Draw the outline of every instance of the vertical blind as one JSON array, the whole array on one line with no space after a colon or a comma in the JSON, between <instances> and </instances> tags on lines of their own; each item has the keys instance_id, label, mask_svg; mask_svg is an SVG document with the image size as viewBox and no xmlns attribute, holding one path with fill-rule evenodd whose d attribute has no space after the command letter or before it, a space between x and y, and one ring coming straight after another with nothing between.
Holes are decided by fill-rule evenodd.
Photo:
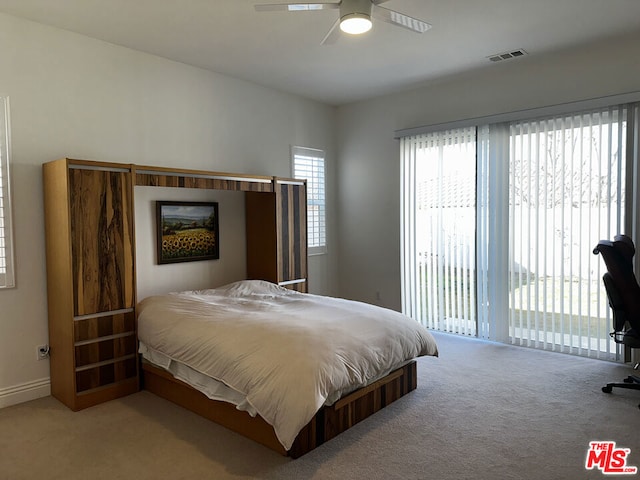
<instances>
[{"instance_id":1,"label":"vertical blind","mask_svg":"<svg viewBox=\"0 0 640 480\"><path fill-rule=\"evenodd\" d=\"M9 119L8 98L4 97L0 97L0 288L12 287L15 285L14 278L13 262L11 220L11 211L9 181L9 141L10 137L9 130Z\"/></svg>"},{"instance_id":2,"label":"vertical blind","mask_svg":"<svg viewBox=\"0 0 640 480\"><path fill-rule=\"evenodd\" d=\"M308 237L308 250L310 254L317 254L326 252L326 221L325 214L326 208L325 185L325 158L323 150L319 150L301 147L292 147L294 178L305 179L307 183L307 215Z\"/></svg>"},{"instance_id":3,"label":"vertical blind","mask_svg":"<svg viewBox=\"0 0 640 480\"><path fill-rule=\"evenodd\" d=\"M476 228L477 258L476 271L478 290L477 296L478 306L478 337L503 342L507 342L509 338L507 319L509 306L507 289L509 274L509 232L507 225L509 198L508 182L509 164L509 125L503 124L483 125L478 128L478 142L476 172L477 205Z\"/></svg>"},{"instance_id":4,"label":"vertical blind","mask_svg":"<svg viewBox=\"0 0 640 480\"><path fill-rule=\"evenodd\" d=\"M598 241L625 232L637 240L639 167L638 149L640 125L637 103L571 114L401 137L402 311L431 328L543 349L609 359L621 358L621 349L609 336L612 326L611 313L601 279L606 267L592 252Z\"/></svg>"},{"instance_id":5,"label":"vertical blind","mask_svg":"<svg viewBox=\"0 0 640 480\"><path fill-rule=\"evenodd\" d=\"M600 238L609 239L619 233L625 233L625 214L626 140L627 108L620 106L587 113L512 123L510 131L510 207L509 218L512 283L510 287L509 333L514 343L541 348L606 358L617 355L616 345L608 335L611 328L610 311L601 279L605 269L600 257L591 253Z\"/></svg>"},{"instance_id":6,"label":"vertical blind","mask_svg":"<svg viewBox=\"0 0 640 480\"><path fill-rule=\"evenodd\" d=\"M474 335L476 326L475 317L475 179L475 127L404 138L400 140L403 155L402 214L403 231L402 252L403 258L402 271L403 311L430 328L456 333Z\"/></svg>"}]
</instances>

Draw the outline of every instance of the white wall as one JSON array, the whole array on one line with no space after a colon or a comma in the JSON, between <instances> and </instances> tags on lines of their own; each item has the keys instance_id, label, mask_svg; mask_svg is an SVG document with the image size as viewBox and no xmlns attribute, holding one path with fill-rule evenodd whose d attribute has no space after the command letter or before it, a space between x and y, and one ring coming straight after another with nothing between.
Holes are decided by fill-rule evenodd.
<instances>
[{"instance_id":1,"label":"white wall","mask_svg":"<svg viewBox=\"0 0 640 480\"><path fill-rule=\"evenodd\" d=\"M329 183L333 183L335 151L334 126L335 108L234 79L59 30L0 14L0 95L10 97L12 136L12 175L17 288L0 291L0 407L48 394L49 361L36 361L36 345L48 342L41 163L64 157L263 175L290 176L290 144L325 149L327 153ZM226 214L243 208L217 193L211 197L224 202L222 235L224 243L220 262L197 262L169 267L162 275L175 281L177 287L204 288L212 281L236 278L241 272L229 260L244 258L244 243L228 237L228 227L240 222ZM317 293L330 294L335 283L336 252L310 260L310 288ZM149 245L137 246L144 265L137 275L145 280L158 273L151 259L140 253ZM142 240L149 232L149 225L139 225ZM152 200L147 196L145 204L138 205L144 211ZM335 218L331 210L336 204L329 204L328 219ZM170 287L161 282L156 286L160 290ZM147 194L135 189L141 199ZM335 226L330 223L329 227L335 236Z\"/></svg>"},{"instance_id":2,"label":"white wall","mask_svg":"<svg viewBox=\"0 0 640 480\"><path fill-rule=\"evenodd\" d=\"M578 49L539 55L532 51L528 57L492 64L481 70L440 80L409 91L343 106L339 110L338 169L339 215L338 230L340 234L339 263L340 294L346 297L380 304L395 309L400 309L400 189L399 142L393 138L395 130L527 109L636 91L640 91L640 33L621 38L608 40Z\"/></svg>"},{"instance_id":3,"label":"white wall","mask_svg":"<svg viewBox=\"0 0 640 480\"><path fill-rule=\"evenodd\" d=\"M246 249L244 192L212 190L193 190L180 188L146 187L137 186L134 193L135 203L135 218L137 297L138 301L150 295L161 294L173 291L212 288L246 278ZM219 214L219 246L220 258L215 260L164 264L157 264L156 211L155 200L180 201L184 200L217 202ZM176 278L181 280L176 285Z\"/></svg>"}]
</instances>

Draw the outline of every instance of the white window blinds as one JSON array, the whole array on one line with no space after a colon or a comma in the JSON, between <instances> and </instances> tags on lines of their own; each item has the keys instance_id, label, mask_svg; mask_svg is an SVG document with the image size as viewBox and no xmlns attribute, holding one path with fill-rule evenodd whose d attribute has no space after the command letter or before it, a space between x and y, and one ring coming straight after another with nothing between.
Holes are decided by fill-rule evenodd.
<instances>
[{"instance_id":1,"label":"white window blinds","mask_svg":"<svg viewBox=\"0 0 640 480\"><path fill-rule=\"evenodd\" d=\"M402 163L402 277L403 312L430 328L455 333L474 335L476 331L475 238L475 198L476 128L472 127L442 132L437 132L401 139Z\"/></svg>"},{"instance_id":2,"label":"white window blinds","mask_svg":"<svg viewBox=\"0 0 640 480\"><path fill-rule=\"evenodd\" d=\"M425 133L401 138L402 218L402 287L403 311L431 328L538 348L607 359L622 359L623 351L609 336L613 323L601 276L607 271L600 258L591 252L598 241L624 232L639 243L640 195L639 153L640 123L638 104L627 104L578 113L486 125L470 128Z\"/></svg>"},{"instance_id":3,"label":"white window blinds","mask_svg":"<svg viewBox=\"0 0 640 480\"><path fill-rule=\"evenodd\" d=\"M9 121L9 109L8 98L4 97L0 97L0 288L15 287L13 263L12 236L11 212L9 174L10 134Z\"/></svg>"},{"instance_id":4,"label":"white window blinds","mask_svg":"<svg viewBox=\"0 0 640 480\"><path fill-rule=\"evenodd\" d=\"M326 223L325 214L326 208L325 185L325 152L321 150L299 147L292 147L293 173L295 178L307 180L307 215L308 237L308 254L320 254L326 252Z\"/></svg>"},{"instance_id":5,"label":"white window blinds","mask_svg":"<svg viewBox=\"0 0 640 480\"><path fill-rule=\"evenodd\" d=\"M592 254L593 247L602 239L610 239L618 233L625 233L625 200L627 107L619 106L591 112L532 121L515 122L510 127L509 226L512 282L509 288L509 331L512 343L603 358L615 357L618 353L615 344L608 334L611 330L610 310L602 283L602 275L606 270L601 258Z\"/></svg>"}]
</instances>

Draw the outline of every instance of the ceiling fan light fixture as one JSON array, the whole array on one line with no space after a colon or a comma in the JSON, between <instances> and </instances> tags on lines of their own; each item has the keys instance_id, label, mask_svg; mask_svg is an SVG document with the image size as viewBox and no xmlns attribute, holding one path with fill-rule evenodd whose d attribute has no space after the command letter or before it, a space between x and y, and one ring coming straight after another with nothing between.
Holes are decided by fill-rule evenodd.
<instances>
[{"instance_id":1,"label":"ceiling fan light fixture","mask_svg":"<svg viewBox=\"0 0 640 480\"><path fill-rule=\"evenodd\" d=\"M342 17L340 23L340 28L343 32L354 35L362 34L368 31L372 28L372 23L369 15L364 14L360 13L352 13Z\"/></svg>"}]
</instances>

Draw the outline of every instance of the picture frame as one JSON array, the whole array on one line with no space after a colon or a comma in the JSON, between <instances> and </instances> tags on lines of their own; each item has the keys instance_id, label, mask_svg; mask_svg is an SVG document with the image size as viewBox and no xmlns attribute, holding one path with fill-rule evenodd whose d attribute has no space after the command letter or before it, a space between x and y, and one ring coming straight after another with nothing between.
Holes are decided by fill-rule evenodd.
<instances>
[{"instance_id":1,"label":"picture frame","mask_svg":"<svg viewBox=\"0 0 640 480\"><path fill-rule=\"evenodd\" d=\"M157 255L157 263L162 264L219 259L219 235L218 202L161 201L156 201Z\"/></svg>"}]
</instances>

